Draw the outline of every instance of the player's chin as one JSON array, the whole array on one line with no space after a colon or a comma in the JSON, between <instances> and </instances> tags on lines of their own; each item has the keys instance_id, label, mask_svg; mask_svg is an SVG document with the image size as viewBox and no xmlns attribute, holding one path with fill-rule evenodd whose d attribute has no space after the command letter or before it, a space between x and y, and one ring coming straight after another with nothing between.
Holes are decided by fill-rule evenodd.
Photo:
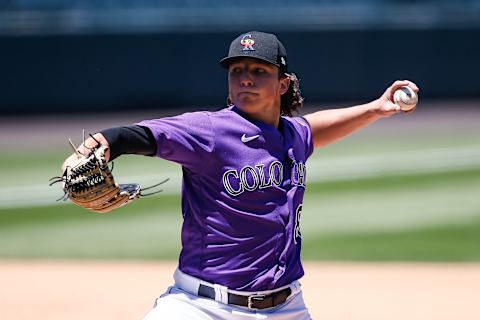
<instances>
[{"instance_id":1,"label":"player's chin","mask_svg":"<svg viewBox=\"0 0 480 320\"><path fill-rule=\"evenodd\" d=\"M253 105L257 103L259 99L259 95L254 93L242 93L238 94L235 100L237 105L243 105L245 106L249 105Z\"/></svg>"}]
</instances>

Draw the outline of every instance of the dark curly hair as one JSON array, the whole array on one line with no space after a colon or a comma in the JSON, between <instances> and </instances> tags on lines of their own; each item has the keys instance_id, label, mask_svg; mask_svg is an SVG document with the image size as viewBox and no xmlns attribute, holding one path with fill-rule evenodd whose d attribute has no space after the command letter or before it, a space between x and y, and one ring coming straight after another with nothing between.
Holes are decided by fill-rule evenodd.
<instances>
[{"instance_id":1,"label":"dark curly hair","mask_svg":"<svg viewBox=\"0 0 480 320\"><path fill-rule=\"evenodd\" d=\"M293 73L285 73L280 77L284 76L290 78L290 84L288 89L286 93L281 96L281 115L289 116L291 117L294 113L298 113L299 109L303 106L304 98L301 94L300 86L298 77Z\"/></svg>"},{"instance_id":2,"label":"dark curly hair","mask_svg":"<svg viewBox=\"0 0 480 320\"><path fill-rule=\"evenodd\" d=\"M287 76L290 80L289 88L281 97L281 115L291 117L294 113L296 114L303 105L304 97L302 97L298 77L293 73L279 72L279 79ZM227 105L232 106L233 104L231 99L228 95L227 100Z\"/></svg>"}]
</instances>

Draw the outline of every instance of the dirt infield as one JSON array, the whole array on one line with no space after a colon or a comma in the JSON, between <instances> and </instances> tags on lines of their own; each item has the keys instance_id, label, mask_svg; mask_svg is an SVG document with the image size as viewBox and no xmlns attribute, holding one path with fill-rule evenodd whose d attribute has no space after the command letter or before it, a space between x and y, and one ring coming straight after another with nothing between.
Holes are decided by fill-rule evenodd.
<instances>
[{"instance_id":1,"label":"dirt infield","mask_svg":"<svg viewBox=\"0 0 480 320\"><path fill-rule=\"evenodd\" d=\"M306 275L302 280L306 303L314 319L335 320L394 320L398 319L421 320L475 320L480 319L480 309L478 305L480 294L480 264L392 264L314 263L305 263ZM154 298L164 291L171 282L175 264L167 262L98 262L0 261L0 316L2 320L46 319L51 320L140 319L151 308Z\"/></svg>"}]
</instances>

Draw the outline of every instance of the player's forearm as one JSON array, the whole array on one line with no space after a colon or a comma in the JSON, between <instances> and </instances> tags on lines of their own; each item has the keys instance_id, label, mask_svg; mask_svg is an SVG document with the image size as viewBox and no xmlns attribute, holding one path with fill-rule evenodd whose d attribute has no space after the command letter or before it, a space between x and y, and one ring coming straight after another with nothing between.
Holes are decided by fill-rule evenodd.
<instances>
[{"instance_id":1,"label":"player's forearm","mask_svg":"<svg viewBox=\"0 0 480 320\"><path fill-rule=\"evenodd\" d=\"M312 134L315 147L321 147L335 142L365 127L383 117L383 116L375 111L377 108L377 100L369 103L352 107L319 111L305 116L305 118L309 123L312 130Z\"/></svg>"},{"instance_id":2,"label":"player's forearm","mask_svg":"<svg viewBox=\"0 0 480 320\"><path fill-rule=\"evenodd\" d=\"M148 128L137 125L130 126L115 127L102 130L101 132L93 135L94 139L90 137L76 149L82 154L89 155L92 148L100 144L108 147L105 153L106 162L113 160L119 156L125 154L134 154L152 156L156 154L157 145L156 141L151 132ZM68 164L69 166L78 159L78 155L74 153L66 160L62 166L62 172Z\"/></svg>"}]
</instances>

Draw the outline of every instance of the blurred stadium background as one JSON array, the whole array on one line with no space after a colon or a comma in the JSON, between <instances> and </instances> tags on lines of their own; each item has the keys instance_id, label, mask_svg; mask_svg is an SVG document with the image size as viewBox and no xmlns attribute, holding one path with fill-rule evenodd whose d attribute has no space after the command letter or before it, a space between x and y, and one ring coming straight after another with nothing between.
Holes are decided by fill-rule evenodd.
<instances>
[{"instance_id":1,"label":"blurred stadium background","mask_svg":"<svg viewBox=\"0 0 480 320\"><path fill-rule=\"evenodd\" d=\"M119 182L138 181L146 185L170 177L163 193L134 203L106 216L89 213L70 204L54 202L62 195L59 185L48 187L48 178L59 174L59 165L70 152L66 138L80 142L82 128L91 133L106 127L128 124L147 118L177 114L186 110L217 109L224 104L227 90L225 71L218 67L218 60L226 54L230 40L243 31L263 30L277 33L287 47L291 70L298 73L307 103L305 111L352 105L376 98L395 78L413 79L421 88L419 109L411 116L399 115L382 121L339 143L317 151L308 165L309 181L302 220L303 256L305 260L338 261L475 262L480 260L480 13L480 0L447 1L311 0L222 1L86 0L0 0L0 181L0 259L7 261L22 259L77 259L172 260L177 258L180 246L180 169L175 165L156 159L128 156L117 160L115 169Z\"/></svg>"},{"instance_id":2,"label":"blurred stadium background","mask_svg":"<svg viewBox=\"0 0 480 320\"><path fill-rule=\"evenodd\" d=\"M225 72L218 66L218 60L226 54L232 38L242 32L258 29L277 33L288 48L291 70L301 75L303 90L309 104L372 99L394 78L411 78L422 84L422 99L466 99L479 98L480 90L478 53L480 49L480 0L440 1L393 0L389 1L371 0L301 0L231 1L215 0L197 1L111 0L107 1L89 0L1 0L0 4L1 86L0 109L3 115L22 111L32 113L98 110L110 111L165 108L218 106L224 101L226 89Z\"/></svg>"}]
</instances>

